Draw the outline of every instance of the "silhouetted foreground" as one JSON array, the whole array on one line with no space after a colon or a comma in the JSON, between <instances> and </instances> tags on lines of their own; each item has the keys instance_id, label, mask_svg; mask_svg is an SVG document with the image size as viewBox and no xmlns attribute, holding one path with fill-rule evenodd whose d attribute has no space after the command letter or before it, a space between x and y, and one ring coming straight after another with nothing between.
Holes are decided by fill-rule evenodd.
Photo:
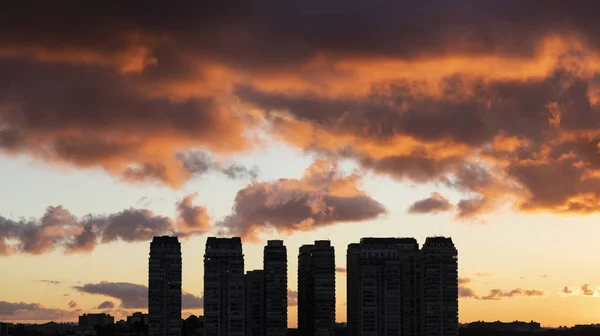
<instances>
[{"instance_id":1,"label":"silhouetted foreground","mask_svg":"<svg viewBox=\"0 0 600 336\"><path fill-rule=\"evenodd\" d=\"M556 335L565 336L593 336L600 335L600 328L594 327L575 327L568 329L551 329L534 332L529 331L525 332L505 331L498 331L481 328L483 329L473 328L459 328L459 336L527 336L531 335L540 336L552 336Z\"/></svg>"},{"instance_id":2,"label":"silhouetted foreground","mask_svg":"<svg viewBox=\"0 0 600 336\"><path fill-rule=\"evenodd\" d=\"M459 336L600 336L600 328L597 326L577 326L567 329L553 329L541 330L537 332L529 331L509 331L493 330L489 328L459 328ZM33 325L27 325L19 324L9 325L8 334L12 336L66 336L77 335L77 325L70 323L60 323L50 322L45 324ZM136 322L132 325L114 324L96 328L97 336L144 336L148 335L147 328L143 322ZM182 336L204 336L203 327L203 318L192 315L185 320L182 320ZM335 336L344 336L348 335L345 323L336 323L335 332ZM287 336L298 336L297 329L287 329Z\"/></svg>"}]
</instances>

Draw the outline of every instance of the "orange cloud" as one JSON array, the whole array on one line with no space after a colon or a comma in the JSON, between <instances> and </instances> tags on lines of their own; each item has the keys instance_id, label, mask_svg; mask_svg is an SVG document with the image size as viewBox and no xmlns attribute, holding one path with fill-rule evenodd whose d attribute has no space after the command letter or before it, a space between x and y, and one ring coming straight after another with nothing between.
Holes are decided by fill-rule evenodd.
<instances>
[{"instance_id":1,"label":"orange cloud","mask_svg":"<svg viewBox=\"0 0 600 336\"><path fill-rule=\"evenodd\" d=\"M186 236L205 233L210 228L209 219L206 208L191 204L195 195L190 195L177 203L178 219L155 215L152 211L145 209L137 209L131 208L113 214L96 216L90 214L79 219L61 206L48 207L45 214L39 220L29 220L13 221L0 217L0 246L6 246L0 255L9 255L13 253L24 253L38 255L62 248L65 253L79 253L92 251L99 244L104 244L119 240L129 242L148 241L154 236L166 234L173 234L181 236ZM45 282L58 283L53 281L41 280Z\"/></svg>"},{"instance_id":2,"label":"orange cloud","mask_svg":"<svg viewBox=\"0 0 600 336\"><path fill-rule=\"evenodd\" d=\"M449 211L454 207L445 197L438 193L435 192L431 194L431 197L417 201L410 206L408 210L409 213L435 213Z\"/></svg>"},{"instance_id":3,"label":"orange cloud","mask_svg":"<svg viewBox=\"0 0 600 336\"><path fill-rule=\"evenodd\" d=\"M44 162L80 168L101 168L124 182L159 183L179 187L196 174L182 161L180 153L199 148L223 156L260 146L255 131L266 132L280 140L330 159L353 159L365 170L416 183L442 183L468 196L455 204L459 220L483 215L508 202L518 210L587 213L600 211L598 145L599 141L600 49L594 7L553 1L515 6L502 1L432 6L424 3L406 7L398 3L340 2L347 10L336 14L336 23L331 25L331 7L315 0L304 1L298 8L283 8L270 1L258 3L244 0L233 3L200 3L183 6L160 5L150 12L139 12L140 2L110 10L83 2L69 7L12 5L0 26L0 66L0 152L10 155L28 155ZM348 192L351 182L342 181L332 194ZM0 239L0 253L11 253L13 248ZM101 22L83 30L80 22ZM435 26L443 15L444 29ZM314 224L310 222L294 224L307 228ZM265 13L259 21L251 13ZM216 167L225 174L227 167Z\"/></svg>"},{"instance_id":4,"label":"orange cloud","mask_svg":"<svg viewBox=\"0 0 600 336\"><path fill-rule=\"evenodd\" d=\"M255 182L238 191L234 202L233 213L216 225L225 233L231 235L238 235L248 240L253 241L257 240L260 233L269 230L275 230L281 234L290 234L296 231L308 231L337 223L362 221L372 219L387 212L383 205L373 199L364 192L358 188L358 177L353 175L346 176L341 172L336 164L322 160L317 160L308 168L300 179L281 179L270 182Z\"/></svg>"}]
</instances>

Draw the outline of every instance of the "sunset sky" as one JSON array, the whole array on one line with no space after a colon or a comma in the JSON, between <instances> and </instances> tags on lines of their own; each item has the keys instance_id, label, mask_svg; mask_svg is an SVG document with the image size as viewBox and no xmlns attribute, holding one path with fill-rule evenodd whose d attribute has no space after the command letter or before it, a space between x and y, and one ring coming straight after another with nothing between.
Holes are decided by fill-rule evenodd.
<instances>
[{"instance_id":1,"label":"sunset sky","mask_svg":"<svg viewBox=\"0 0 600 336\"><path fill-rule=\"evenodd\" d=\"M0 321L74 321L79 313L108 311L118 318L145 309L149 244L153 235L178 234L183 245L183 315L202 314L203 258L206 236L242 236L247 271L262 268L262 251L267 239L283 239L288 249L289 325L296 326L297 248L318 239L330 239L335 247L337 266L337 321L346 321L346 245L363 237L415 237L422 244L427 236L451 236L459 252L459 322L482 320L534 320L553 326L600 322L600 56L600 2L589 0L488 0L484 1L300 0L143 1L107 2L31 0L2 5L0 12L0 261Z\"/></svg>"}]
</instances>

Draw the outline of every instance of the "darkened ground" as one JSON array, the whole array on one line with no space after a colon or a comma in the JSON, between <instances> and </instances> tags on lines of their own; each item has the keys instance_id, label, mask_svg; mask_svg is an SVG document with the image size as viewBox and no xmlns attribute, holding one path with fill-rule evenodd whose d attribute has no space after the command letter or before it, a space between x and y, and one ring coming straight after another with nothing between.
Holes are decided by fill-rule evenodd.
<instances>
[{"instance_id":1,"label":"darkened ground","mask_svg":"<svg viewBox=\"0 0 600 336\"><path fill-rule=\"evenodd\" d=\"M459 331L459 336L528 336L532 335L539 336L593 336L600 335L600 328L588 327L581 327L562 330L546 330L538 332L522 332L496 331L487 329L473 328L466 329L462 327ZM52 322L42 325L14 325L9 328L9 335L14 336L60 336L75 335L78 326L67 324L61 324ZM133 335L140 336L147 335L147 331L142 323L137 322L132 327L113 325L98 328L97 336L124 336ZM197 317L192 316L185 320L182 326L182 336L202 336L202 324ZM346 329L341 326L336 329L336 336L346 336ZM288 329L288 336L298 336L296 329Z\"/></svg>"}]
</instances>

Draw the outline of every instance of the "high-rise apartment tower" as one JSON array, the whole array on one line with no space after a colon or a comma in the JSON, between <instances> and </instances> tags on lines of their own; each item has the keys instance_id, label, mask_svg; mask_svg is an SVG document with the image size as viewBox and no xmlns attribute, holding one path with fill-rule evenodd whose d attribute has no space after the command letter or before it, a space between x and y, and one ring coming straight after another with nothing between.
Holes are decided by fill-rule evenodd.
<instances>
[{"instance_id":1,"label":"high-rise apartment tower","mask_svg":"<svg viewBox=\"0 0 600 336\"><path fill-rule=\"evenodd\" d=\"M335 283L335 257L334 248L329 241L324 240L316 241L314 245L304 245L299 248L298 271L298 334L301 336L333 336L335 333L335 314L336 306Z\"/></svg>"},{"instance_id":2,"label":"high-rise apartment tower","mask_svg":"<svg viewBox=\"0 0 600 336\"><path fill-rule=\"evenodd\" d=\"M282 240L270 240L264 248L264 253L263 264L264 268L265 312L265 336L285 336L287 331L287 250Z\"/></svg>"},{"instance_id":3,"label":"high-rise apartment tower","mask_svg":"<svg viewBox=\"0 0 600 336\"><path fill-rule=\"evenodd\" d=\"M349 244L347 254L347 303L348 331L350 336L398 336L402 335L413 336L419 335L420 328L418 303L420 299L420 278L418 273L419 257L418 243L412 238L362 238L359 244Z\"/></svg>"},{"instance_id":4,"label":"high-rise apartment tower","mask_svg":"<svg viewBox=\"0 0 600 336\"><path fill-rule=\"evenodd\" d=\"M245 323L244 308L245 303L244 296L244 257L240 237L228 238L222 238L211 237L207 238L204 260L204 313L205 319L204 336L244 336Z\"/></svg>"},{"instance_id":5,"label":"high-rise apartment tower","mask_svg":"<svg viewBox=\"0 0 600 336\"><path fill-rule=\"evenodd\" d=\"M458 253L451 238L443 237L431 237L426 239L421 251L422 257L421 261L422 265L423 289L423 335L428 336L458 336Z\"/></svg>"},{"instance_id":6,"label":"high-rise apartment tower","mask_svg":"<svg viewBox=\"0 0 600 336\"><path fill-rule=\"evenodd\" d=\"M181 332L182 284L182 267L181 248L177 237L163 236L159 237L154 237L150 245L148 289L148 332L149 336L179 336Z\"/></svg>"},{"instance_id":7,"label":"high-rise apartment tower","mask_svg":"<svg viewBox=\"0 0 600 336\"><path fill-rule=\"evenodd\" d=\"M265 293L264 270L254 270L246 272L245 279L245 332L246 336L265 336Z\"/></svg>"}]
</instances>

